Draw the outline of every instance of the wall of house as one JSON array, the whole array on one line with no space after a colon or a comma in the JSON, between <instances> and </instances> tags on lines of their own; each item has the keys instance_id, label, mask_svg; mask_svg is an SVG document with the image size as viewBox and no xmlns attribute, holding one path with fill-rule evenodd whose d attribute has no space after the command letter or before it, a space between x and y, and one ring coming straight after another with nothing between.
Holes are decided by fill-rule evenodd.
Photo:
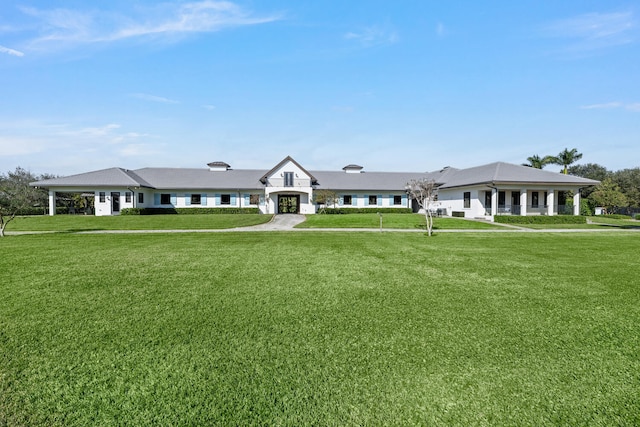
<instances>
[{"instance_id":1,"label":"wall of house","mask_svg":"<svg viewBox=\"0 0 640 427\"><path fill-rule=\"evenodd\" d=\"M190 190L175 190L157 191L157 190L145 195L145 201L144 206L140 205L138 207L179 208L194 208L205 207L228 208L239 208L258 207L264 203L264 196L261 191L253 190L210 190L206 191Z\"/></svg>"},{"instance_id":2,"label":"wall of house","mask_svg":"<svg viewBox=\"0 0 640 427\"><path fill-rule=\"evenodd\" d=\"M440 209L446 209L447 215L451 215L455 212L463 212L465 218L473 218L485 215L484 200L484 191L490 190L487 186L482 187L469 187L458 189L440 189L438 192L438 200L436 203ZM469 193L468 206L465 206L465 193Z\"/></svg>"},{"instance_id":3,"label":"wall of house","mask_svg":"<svg viewBox=\"0 0 640 427\"><path fill-rule=\"evenodd\" d=\"M95 197L94 201L95 213L96 216L102 216L119 215L122 209L134 207L135 200L133 191L125 188L104 188L106 189L101 189L94 192ZM119 197L119 209L116 211L113 210L113 204L115 195L112 193L118 193Z\"/></svg>"},{"instance_id":4,"label":"wall of house","mask_svg":"<svg viewBox=\"0 0 640 427\"><path fill-rule=\"evenodd\" d=\"M338 191L336 193L339 199L336 208L370 208L374 207L395 208L406 208L410 207L410 202L405 192L399 191L395 192L381 191L349 191L351 192ZM397 200L400 204L395 204Z\"/></svg>"}]
</instances>

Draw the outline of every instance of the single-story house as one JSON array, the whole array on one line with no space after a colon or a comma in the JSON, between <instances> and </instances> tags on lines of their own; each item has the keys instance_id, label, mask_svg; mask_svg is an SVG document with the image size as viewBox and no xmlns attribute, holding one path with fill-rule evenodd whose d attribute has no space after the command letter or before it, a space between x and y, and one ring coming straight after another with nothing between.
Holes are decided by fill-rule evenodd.
<instances>
[{"instance_id":1,"label":"single-story house","mask_svg":"<svg viewBox=\"0 0 640 427\"><path fill-rule=\"evenodd\" d=\"M599 184L599 181L512 164L500 162L464 169L446 168L433 172L366 172L362 166L349 164L340 171L309 171L289 156L269 170L235 169L225 162L211 162L207 168L146 168L130 170L117 167L31 183L30 185L49 189L49 215L56 215L56 193L94 193L95 216L118 215L123 208L182 208L205 207L228 208L256 208L264 214L290 213L313 214L318 210L313 195L319 190L330 190L338 196L337 208L417 208L415 201L409 200L405 184L414 179L433 180L438 186L438 199L433 206L446 215L456 214L464 217L492 219L496 215L553 215L564 212L568 194L572 195L572 214L579 214L580 188Z\"/></svg>"}]
</instances>

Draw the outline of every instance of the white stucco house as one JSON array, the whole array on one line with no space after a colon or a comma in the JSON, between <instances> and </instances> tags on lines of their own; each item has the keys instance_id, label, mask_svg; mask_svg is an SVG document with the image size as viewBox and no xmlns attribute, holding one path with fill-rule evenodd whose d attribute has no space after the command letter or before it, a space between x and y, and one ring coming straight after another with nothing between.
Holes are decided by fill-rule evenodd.
<instances>
[{"instance_id":1,"label":"white stucco house","mask_svg":"<svg viewBox=\"0 0 640 427\"><path fill-rule=\"evenodd\" d=\"M255 208L266 214L290 213L315 214L318 206L314 203L314 192L325 189L335 192L339 199L337 206L343 209L356 208L417 208L407 196L405 189L407 183L413 179L434 180L438 186L438 199L435 205L443 214L477 218L493 219L494 215L555 215L564 211L567 194L572 194L573 215L579 214L580 188L597 185L598 181L501 162L465 169L446 168L432 172L366 172L362 166L351 164L338 171L309 171L289 156L268 170L234 169L225 162L211 162L207 168L146 168L130 170L117 167L31 183L30 185L49 189L49 214L55 216L57 193L80 193L94 195L95 216L118 215L123 208Z\"/></svg>"}]
</instances>

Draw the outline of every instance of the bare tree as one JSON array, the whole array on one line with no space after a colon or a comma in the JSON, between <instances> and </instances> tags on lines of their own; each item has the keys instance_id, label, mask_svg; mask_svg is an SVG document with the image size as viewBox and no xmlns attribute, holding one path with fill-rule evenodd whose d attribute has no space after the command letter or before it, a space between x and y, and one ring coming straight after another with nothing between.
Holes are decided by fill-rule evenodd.
<instances>
[{"instance_id":1,"label":"bare tree","mask_svg":"<svg viewBox=\"0 0 640 427\"><path fill-rule=\"evenodd\" d=\"M433 207L437 194L437 186L435 181L426 179L415 180L415 179L408 182L405 187L407 193L411 199L415 199L418 204L424 211L428 236L432 236L433 224Z\"/></svg>"},{"instance_id":2,"label":"bare tree","mask_svg":"<svg viewBox=\"0 0 640 427\"><path fill-rule=\"evenodd\" d=\"M335 208L335 206L339 203L339 199L338 195L334 192L330 190L319 190L314 193L314 203L322 205L318 212L320 214L326 213L326 209L331 206Z\"/></svg>"},{"instance_id":3,"label":"bare tree","mask_svg":"<svg viewBox=\"0 0 640 427\"><path fill-rule=\"evenodd\" d=\"M36 204L42 199L42 191L30 186L29 183L36 180L35 176L29 172L19 167L13 172L8 172L7 175L0 174L0 237L4 237L7 224L13 220L20 212L24 211Z\"/></svg>"}]
</instances>

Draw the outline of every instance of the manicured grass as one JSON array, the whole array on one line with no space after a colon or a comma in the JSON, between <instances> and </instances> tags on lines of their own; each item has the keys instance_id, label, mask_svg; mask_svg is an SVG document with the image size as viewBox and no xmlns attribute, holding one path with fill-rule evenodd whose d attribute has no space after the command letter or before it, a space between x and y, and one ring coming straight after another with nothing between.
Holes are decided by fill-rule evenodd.
<instances>
[{"instance_id":1,"label":"manicured grass","mask_svg":"<svg viewBox=\"0 0 640 427\"><path fill-rule=\"evenodd\" d=\"M203 214L199 215L149 215L141 216L131 215L98 217L94 216L72 215L40 216L32 216L18 217L7 226L7 231L57 231L61 232L80 231L103 230L161 230L176 229L180 230L215 229L220 229L249 226L267 222L272 219L272 215L234 214Z\"/></svg>"},{"instance_id":2,"label":"manicured grass","mask_svg":"<svg viewBox=\"0 0 640 427\"><path fill-rule=\"evenodd\" d=\"M629 219L621 219L611 218L604 216L593 216L588 218L588 224L515 224L521 227L533 229L610 229L636 229L640 228L640 221Z\"/></svg>"},{"instance_id":3,"label":"manicured grass","mask_svg":"<svg viewBox=\"0 0 640 427\"><path fill-rule=\"evenodd\" d=\"M356 214L334 215L325 215L318 214L314 215L307 215L306 221L295 227L298 228L380 228L380 216L376 214ZM382 214L382 225L383 229L425 229L425 217L420 214ZM443 229L480 229L503 228L493 224L456 218L434 218L434 230Z\"/></svg>"},{"instance_id":4,"label":"manicured grass","mask_svg":"<svg viewBox=\"0 0 640 427\"><path fill-rule=\"evenodd\" d=\"M637 261L638 234L634 232L559 235L550 233L484 233L440 234L428 239L421 233L222 233L81 235L69 234L10 236L0 241L0 425L485 425L640 425L640 265Z\"/></svg>"}]
</instances>

